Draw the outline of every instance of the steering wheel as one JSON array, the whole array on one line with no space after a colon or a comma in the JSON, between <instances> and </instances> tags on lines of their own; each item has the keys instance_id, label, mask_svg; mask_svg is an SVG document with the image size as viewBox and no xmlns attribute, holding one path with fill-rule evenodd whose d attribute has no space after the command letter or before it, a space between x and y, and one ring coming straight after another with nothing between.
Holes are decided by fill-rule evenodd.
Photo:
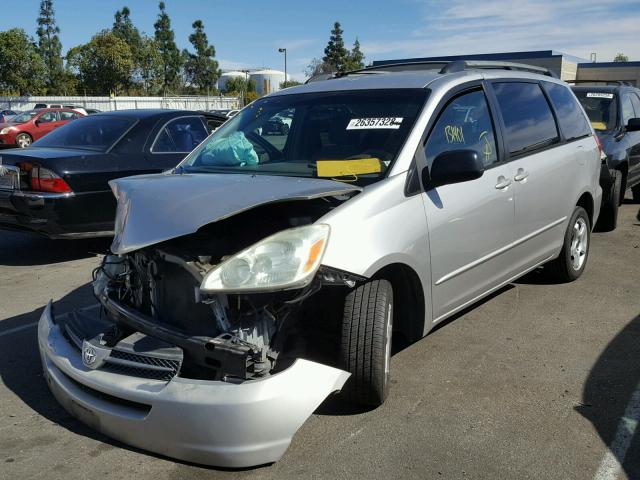
<instances>
[{"instance_id":1,"label":"steering wheel","mask_svg":"<svg viewBox=\"0 0 640 480\"><path fill-rule=\"evenodd\" d=\"M271 162L275 160L282 159L284 156L282 152L280 151L269 142L254 132L246 132L245 137L249 140L257 144L265 150L269 156L268 162L260 162L265 163Z\"/></svg>"}]
</instances>

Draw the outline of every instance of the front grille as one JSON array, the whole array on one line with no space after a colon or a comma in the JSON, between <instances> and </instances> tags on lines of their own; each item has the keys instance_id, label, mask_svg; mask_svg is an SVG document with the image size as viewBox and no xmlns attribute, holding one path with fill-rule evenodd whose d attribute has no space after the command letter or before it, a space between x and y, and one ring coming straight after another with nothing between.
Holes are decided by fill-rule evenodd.
<instances>
[{"instance_id":1,"label":"front grille","mask_svg":"<svg viewBox=\"0 0 640 480\"><path fill-rule=\"evenodd\" d=\"M181 362L174 360L136 354L113 349L103 368L114 373L132 376L166 381L170 381L180 371ZM128 364L119 363L116 360L123 360Z\"/></svg>"}]
</instances>

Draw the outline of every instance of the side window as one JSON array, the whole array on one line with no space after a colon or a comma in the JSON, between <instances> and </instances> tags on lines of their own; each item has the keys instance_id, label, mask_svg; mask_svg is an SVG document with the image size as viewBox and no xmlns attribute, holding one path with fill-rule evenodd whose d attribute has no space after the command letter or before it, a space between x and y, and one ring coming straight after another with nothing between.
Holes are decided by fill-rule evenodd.
<instances>
[{"instance_id":1,"label":"side window","mask_svg":"<svg viewBox=\"0 0 640 480\"><path fill-rule=\"evenodd\" d=\"M208 133L203 123L199 117L185 117L183 118L178 118L169 122L161 131L153 145L151 151L154 153L187 153L192 150L207 137Z\"/></svg>"},{"instance_id":2,"label":"side window","mask_svg":"<svg viewBox=\"0 0 640 480\"><path fill-rule=\"evenodd\" d=\"M76 118L77 118L77 114L75 112L67 111L64 111L60 112L60 120L63 121L72 120Z\"/></svg>"},{"instance_id":3,"label":"side window","mask_svg":"<svg viewBox=\"0 0 640 480\"><path fill-rule=\"evenodd\" d=\"M558 121L565 137L569 140L590 135L591 131L581 107L568 87L554 83L545 82L544 85L557 115Z\"/></svg>"},{"instance_id":4,"label":"side window","mask_svg":"<svg viewBox=\"0 0 640 480\"><path fill-rule=\"evenodd\" d=\"M640 118L640 96L634 93L630 94L630 95L634 110L635 115L634 118Z\"/></svg>"},{"instance_id":5,"label":"side window","mask_svg":"<svg viewBox=\"0 0 640 480\"><path fill-rule=\"evenodd\" d=\"M443 152L461 149L469 149L476 150L483 160L485 167L489 167L497 162L497 154L494 130L487 102L483 91L479 90L456 97L448 104L441 113L429 136L425 146L425 154L428 166L432 165L434 158Z\"/></svg>"},{"instance_id":6,"label":"side window","mask_svg":"<svg viewBox=\"0 0 640 480\"><path fill-rule=\"evenodd\" d=\"M47 123L54 122L58 120L58 116L57 112L48 112L44 113L38 117L38 121L41 123Z\"/></svg>"},{"instance_id":7,"label":"side window","mask_svg":"<svg viewBox=\"0 0 640 480\"><path fill-rule=\"evenodd\" d=\"M635 113L631 101L629 93L621 95L622 115L622 126L626 126L629 120L630 119L635 117Z\"/></svg>"},{"instance_id":8,"label":"side window","mask_svg":"<svg viewBox=\"0 0 640 480\"><path fill-rule=\"evenodd\" d=\"M512 82L501 82L492 84L494 89L505 126L505 138L509 152L514 155L529 149L534 149L552 143L558 139L558 131L549 105L538 83Z\"/></svg>"}]
</instances>

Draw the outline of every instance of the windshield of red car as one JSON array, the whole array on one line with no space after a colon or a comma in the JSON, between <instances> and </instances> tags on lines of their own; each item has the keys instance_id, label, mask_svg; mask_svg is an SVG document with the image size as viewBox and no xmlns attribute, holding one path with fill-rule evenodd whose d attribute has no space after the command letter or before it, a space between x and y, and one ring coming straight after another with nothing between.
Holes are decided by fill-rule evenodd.
<instances>
[{"instance_id":1,"label":"windshield of red car","mask_svg":"<svg viewBox=\"0 0 640 480\"><path fill-rule=\"evenodd\" d=\"M26 123L39 113L39 111L28 111L20 114L16 116L11 119L11 123L17 124Z\"/></svg>"}]
</instances>

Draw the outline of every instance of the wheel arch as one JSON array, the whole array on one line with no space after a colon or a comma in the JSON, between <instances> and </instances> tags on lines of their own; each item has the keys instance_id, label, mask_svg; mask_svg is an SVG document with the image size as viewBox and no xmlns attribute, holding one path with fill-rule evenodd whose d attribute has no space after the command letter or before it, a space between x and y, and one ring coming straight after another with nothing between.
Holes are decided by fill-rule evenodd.
<instances>
[{"instance_id":1,"label":"wheel arch","mask_svg":"<svg viewBox=\"0 0 640 480\"><path fill-rule=\"evenodd\" d=\"M592 195L588 192L584 192L577 201L576 206L579 206L585 209L589 217L591 228L593 228L594 222L594 201Z\"/></svg>"},{"instance_id":2,"label":"wheel arch","mask_svg":"<svg viewBox=\"0 0 640 480\"><path fill-rule=\"evenodd\" d=\"M416 271L406 263L392 263L381 268L372 275L371 279L385 279L392 283L394 299L394 333L401 334L405 342L412 343L424 337L426 305L422 283Z\"/></svg>"}]
</instances>

